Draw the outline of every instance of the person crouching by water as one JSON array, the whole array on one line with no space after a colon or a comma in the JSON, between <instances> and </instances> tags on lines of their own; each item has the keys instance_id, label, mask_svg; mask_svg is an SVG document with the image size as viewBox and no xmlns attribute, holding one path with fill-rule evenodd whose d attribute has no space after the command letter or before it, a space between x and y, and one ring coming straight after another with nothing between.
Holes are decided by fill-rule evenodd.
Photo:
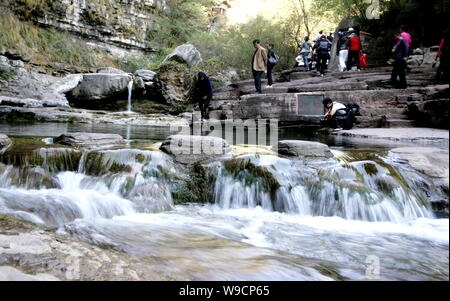
<instances>
[{"instance_id":1,"label":"person crouching by water","mask_svg":"<svg viewBox=\"0 0 450 301\"><path fill-rule=\"evenodd\" d=\"M260 41L258 40L254 40L253 43L255 50L252 61L252 70L254 78L255 83L256 93L261 94L262 94L261 80L264 73L267 72L268 58L267 51L260 45Z\"/></svg>"},{"instance_id":2,"label":"person crouching by water","mask_svg":"<svg viewBox=\"0 0 450 301\"><path fill-rule=\"evenodd\" d=\"M338 102L334 102L329 98L325 98L323 103L326 113L322 122L323 125L334 129L334 131L340 131L344 129L349 129L353 126L348 124L351 117L347 110L346 105Z\"/></svg>"},{"instance_id":3,"label":"person crouching by water","mask_svg":"<svg viewBox=\"0 0 450 301\"><path fill-rule=\"evenodd\" d=\"M211 81L207 75L203 72L199 72L197 81L196 86L197 91L199 99L199 105L201 112L202 119L203 118L208 119L209 117L209 106L211 101L213 97L213 92L214 94L213 87Z\"/></svg>"}]
</instances>

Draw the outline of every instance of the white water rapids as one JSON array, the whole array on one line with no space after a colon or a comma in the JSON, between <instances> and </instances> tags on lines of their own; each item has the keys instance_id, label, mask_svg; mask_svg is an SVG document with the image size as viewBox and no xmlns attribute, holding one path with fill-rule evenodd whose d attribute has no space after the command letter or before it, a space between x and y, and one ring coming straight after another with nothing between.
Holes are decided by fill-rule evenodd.
<instances>
[{"instance_id":1,"label":"white water rapids","mask_svg":"<svg viewBox=\"0 0 450 301\"><path fill-rule=\"evenodd\" d=\"M118 150L82 155L77 170L67 170L50 173L43 168L23 169L9 165L0 165L0 213L13 215L37 223L59 228L60 233L66 233L93 244L112 246L133 256L157 258L158 267L175 280L335 280L339 279L368 280L369 258L379 258L381 280L448 280L449 220L435 218L426 196L419 191L424 179L407 169L400 169L386 158L376 159L372 157L351 162L322 162L315 166L306 165L302 162L270 156L243 156L237 159L253 163L243 168L217 161L205 167L214 175L212 204L175 205L171 192L174 188L173 183L189 179L185 169L173 163L170 157L158 152L130 150ZM264 167L274 177L255 180L255 174L248 170ZM274 178L278 186L272 183Z\"/></svg>"}]
</instances>

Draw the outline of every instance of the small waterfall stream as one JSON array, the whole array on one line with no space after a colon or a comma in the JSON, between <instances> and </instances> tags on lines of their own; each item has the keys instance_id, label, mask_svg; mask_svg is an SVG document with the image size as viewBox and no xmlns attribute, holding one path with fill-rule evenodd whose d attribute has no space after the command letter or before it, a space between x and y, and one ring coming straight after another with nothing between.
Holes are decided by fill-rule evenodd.
<instances>
[{"instance_id":1,"label":"small waterfall stream","mask_svg":"<svg viewBox=\"0 0 450 301\"><path fill-rule=\"evenodd\" d=\"M131 80L128 85L128 99L127 114L131 114L133 113L132 108L132 92L133 88L134 80Z\"/></svg>"}]
</instances>

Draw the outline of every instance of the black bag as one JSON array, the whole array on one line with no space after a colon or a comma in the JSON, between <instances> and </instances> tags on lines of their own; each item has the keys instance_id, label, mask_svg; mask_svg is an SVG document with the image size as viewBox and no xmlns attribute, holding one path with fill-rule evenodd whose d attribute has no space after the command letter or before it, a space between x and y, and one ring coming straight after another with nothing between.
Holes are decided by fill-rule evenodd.
<instances>
[{"instance_id":1,"label":"black bag","mask_svg":"<svg viewBox=\"0 0 450 301\"><path fill-rule=\"evenodd\" d=\"M356 116L360 116L360 106L357 104L346 104L347 112L351 115Z\"/></svg>"},{"instance_id":2,"label":"black bag","mask_svg":"<svg viewBox=\"0 0 450 301\"><path fill-rule=\"evenodd\" d=\"M271 56L269 59L269 63L273 65L277 65L280 61L280 57L279 56L274 54L274 56Z\"/></svg>"}]
</instances>

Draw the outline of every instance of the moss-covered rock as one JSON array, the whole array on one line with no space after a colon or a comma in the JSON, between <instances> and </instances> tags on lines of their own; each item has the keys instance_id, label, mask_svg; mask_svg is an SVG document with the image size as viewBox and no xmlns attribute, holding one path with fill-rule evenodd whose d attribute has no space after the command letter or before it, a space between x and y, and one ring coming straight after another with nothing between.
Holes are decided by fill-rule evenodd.
<instances>
[{"instance_id":1,"label":"moss-covered rock","mask_svg":"<svg viewBox=\"0 0 450 301\"><path fill-rule=\"evenodd\" d=\"M213 202L214 196L214 188L215 176L213 172L199 163L193 165L188 177L180 181L174 181L172 184L172 196L175 204L198 203L209 203Z\"/></svg>"},{"instance_id":2,"label":"moss-covered rock","mask_svg":"<svg viewBox=\"0 0 450 301\"><path fill-rule=\"evenodd\" d=\"M257 182L260 186L262 192L270 192L272 193L279 189L281 186L277 179L273 175L266 167L261 166L257 166L247 159L232 159L224 162L224 169L229 173L235 178L245 183L245 185L251 185Z\"/></svg>"}]
</instances>

